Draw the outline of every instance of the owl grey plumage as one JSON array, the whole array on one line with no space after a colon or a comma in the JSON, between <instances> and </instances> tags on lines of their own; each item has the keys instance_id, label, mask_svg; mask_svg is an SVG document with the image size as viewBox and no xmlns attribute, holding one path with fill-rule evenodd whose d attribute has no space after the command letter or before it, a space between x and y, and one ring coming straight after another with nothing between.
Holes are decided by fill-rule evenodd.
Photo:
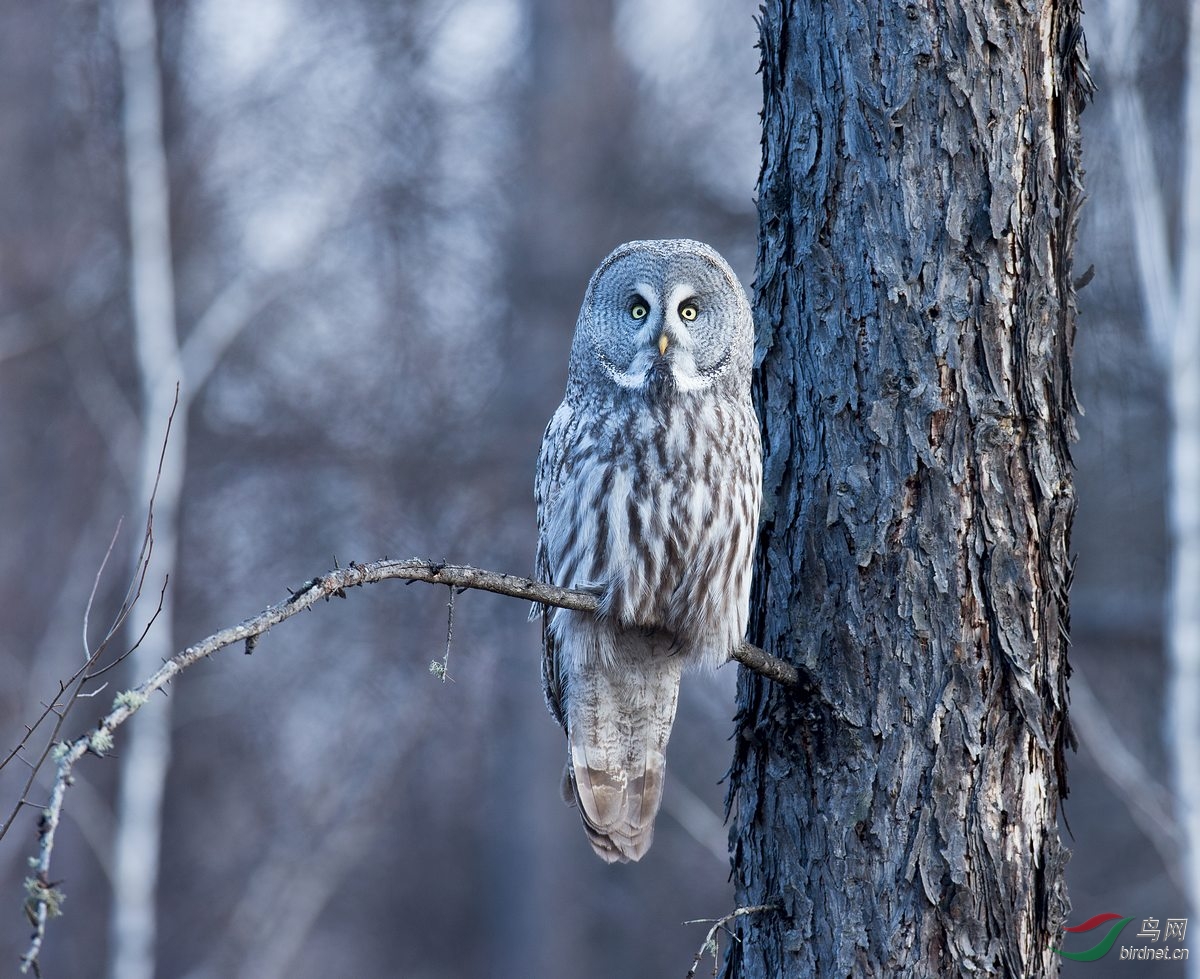
<instances>
[{"instance_id":1,"label":"owl grey plumage","mask_svg":"<svg viewBox=\"0 0 1200 979\"><path fill-rule=\"evenodd\" d=\"M563 792L577 802L591 846L606 861L638 860L649 848L663 786L665 759L683 666L723 664L746 630L752 558L761 496L761 454L758 425L749 396L753 353L753 320L744 290L726 262L710 246L690 240L633 241L615 249L593 274L584 298L571 351L566 394L545 432L535 480L539 533L536 563L538 578L565 587L592 589L601 597L597 615L543 608L543 680L548 707L567 732L569 754Z\"/></svg>"}]
</instances>

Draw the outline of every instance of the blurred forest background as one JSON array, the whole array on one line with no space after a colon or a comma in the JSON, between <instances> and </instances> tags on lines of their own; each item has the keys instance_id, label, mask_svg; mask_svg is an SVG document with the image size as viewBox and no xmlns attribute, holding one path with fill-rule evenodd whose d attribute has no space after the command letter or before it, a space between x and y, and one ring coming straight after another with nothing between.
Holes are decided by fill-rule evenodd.
<instances>
[{"instance_id":1,"label":"blurred forest background","mask_svg":"<svg viewBox=\"0 0 1200 979\"><path fill-rule=\"evenodd\" d=\"M168 463L183 482L162 488L140 630L168 573L170 599L135 667L70 717L72 737L167 654L251 614L337 562L418 555L528 574L533 554L532 472L544 425L563 394L569 341L588 274L613 246L630 238L690 236L712 242L750 285L756 245L759 85L753 0L255 0L163 0L157 4L158 64L138 60L137 23L114 15L141 0L5 3L0 31L0 583L0 746L6 754L83 658L83 611L118 520L125 521L90 617L94 642L121 605L144 517L146 459L156 460L176 379L183 384ZM685 681L656 843L641 865L602 866L558 793L564 740L541 703L538 631L521 602L470 592L457 599L448 683L428 673L446 643L445 589L378 584L275 629L249 658L231 649L189 671L168 697L122 730L112 759L81 764L54 862L68 899L43 956L50 976L100 977L112 970L113 882L126 872L117 839L134 803L117 791L135 727L169 734L157 896L156 975L190 977L684 976L708 926L681 924L732 910L719 783L730 759L733 668ZM1166 370L1145 326L1117 93L1138 92L1171 233L1179 232L1188 3L1146 4L1131 18L1125 0L1096 0L1085 22L1099 94L1084 118L1089 197L1075 264L1096 274L1081 294L1075 377L1081 403L1072 658L1081 750L1071 759L1072 921L1111 911L1138 918L1187 916L1167 793L1163 637L1168 566ZM30 930L19 905L38 812L26 808L0 846L0 972L13 971ZM1130 975L1131 964L1106 961L1066 966L1066 976ZM15 763L0 771L0 802L16 801L27 771ZM135 115L161 88L161 136ZM132 838L157 833L151 797ZM155 140L167 168L155 211Z\"/></svg>"}]
</instances>

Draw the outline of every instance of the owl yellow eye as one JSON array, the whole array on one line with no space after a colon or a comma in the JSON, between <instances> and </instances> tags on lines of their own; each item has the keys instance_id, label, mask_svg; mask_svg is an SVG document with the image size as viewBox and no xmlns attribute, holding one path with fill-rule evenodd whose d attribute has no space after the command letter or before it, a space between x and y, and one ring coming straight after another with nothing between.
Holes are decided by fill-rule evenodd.
<instances>
[{"instance_id":1,"label":"owl yellow eye","mask_svg":"<svg viewBox=\"0 0 1200 979\"><path fill-rule=\"evenodd\" d=\"M630 309L630 314L633 319L638 320L645 318L648 314L649 311L647 306L643 303L639 301L634 303Z\"/></svg>"},{"instance_id":2,"label":"owl yellow eye","mask_svg":"<svg viewBox=\"0 0 1200 979\"><path fill-rule=\"evenodd\" d=\"M686 321L693 321L697 318L698 312L698 308L695 303L689 301L681 304L678 310L680 317Z\"/></svg>"}]
</instances>

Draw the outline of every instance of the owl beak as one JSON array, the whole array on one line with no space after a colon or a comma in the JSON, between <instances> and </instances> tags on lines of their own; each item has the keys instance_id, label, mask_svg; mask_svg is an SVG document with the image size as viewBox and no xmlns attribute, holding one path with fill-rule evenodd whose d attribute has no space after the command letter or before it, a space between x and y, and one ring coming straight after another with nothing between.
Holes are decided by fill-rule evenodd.
<instances>
[{"instance_id":1,"label":"owl beak","mask_svg":"<svg viewBox=\"0 0 1200 979\"><path fill-rule=\"evenodd\" d=\"M669 340L667 334L664 332L660 337L657 344L661 355L665 355L667 349L669 344Z\"/></svg>"}]
</instances>

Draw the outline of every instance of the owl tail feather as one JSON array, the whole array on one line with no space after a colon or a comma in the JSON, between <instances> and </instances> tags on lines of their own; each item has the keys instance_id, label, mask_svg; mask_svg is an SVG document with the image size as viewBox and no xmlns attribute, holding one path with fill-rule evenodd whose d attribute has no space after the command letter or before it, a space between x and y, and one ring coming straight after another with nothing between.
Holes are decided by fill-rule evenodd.
<instances>
[{"instance_id":1,"label":"owl tail feather","mask_svg":"<svg viewBox=\"0 0 1200 979\"><path fill-rule=\"evenodd\" d=\"M655 819L661 802L665 773L665 752L676 710L680 673L679 659L656 658L648 662L623 663L608 670L595 669L573 678L568 699L568 740L569 758L563 788L578 805L587 836L596 854L607 862L639 860L651 846Z\"/></svg>"}]
</instances>

